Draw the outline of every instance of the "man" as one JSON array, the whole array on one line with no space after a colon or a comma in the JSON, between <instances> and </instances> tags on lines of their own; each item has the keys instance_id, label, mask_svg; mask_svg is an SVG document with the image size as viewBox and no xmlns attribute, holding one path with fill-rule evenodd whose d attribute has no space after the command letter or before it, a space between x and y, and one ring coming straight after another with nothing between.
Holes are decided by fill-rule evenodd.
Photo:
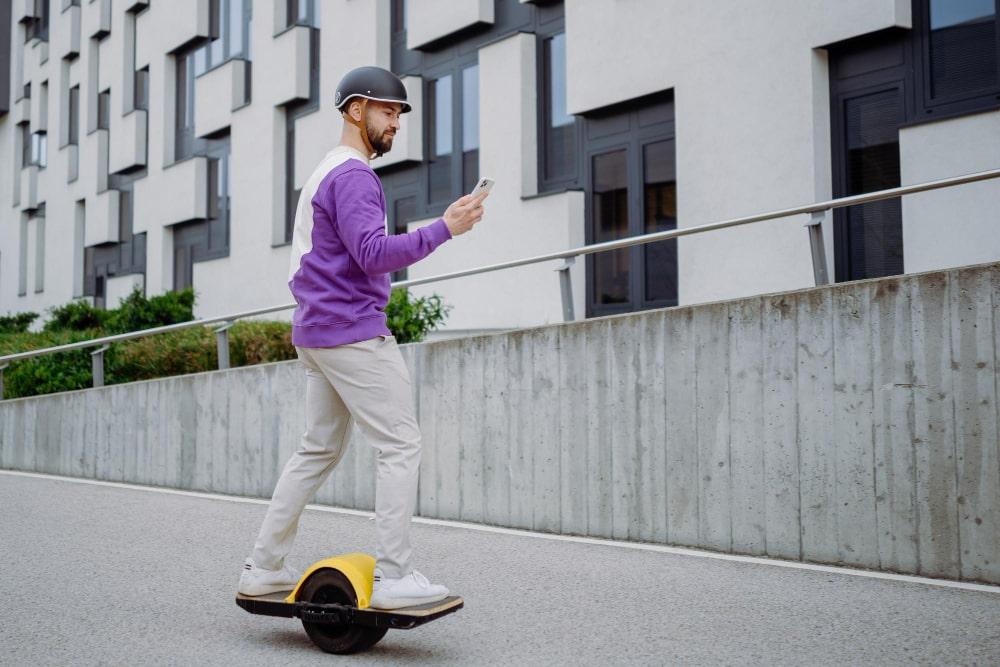
<instances>
[{"instance_id":1,"label":"man","mask_svg":"<svg viewBox=\"0 0 1000 667\"><path fill-rule=\"evenodd\" d=\"M460 197L437 221L412 233L387 236L386 203L379 179L368 162L390 150L402 114L410 111L402 81L389 71L373 66L351 70L339 84L334 103L345 119L340 144L324 158L303 187L296 213L288 284L296 300L292 339L306 372L306 430L298 448L283 468L250 558L246 560L237 590L251 596L293 589L300 576L283 563L292 546L304 506L342 458L354 421L377 452L376 517L376 566L371 607L389 609L438 601L449 595L446 587L433 584L411 566L410 524L416 501L421 445L411 393L409 373L387 324L384 309L390 293L389 274L419 261L449 239L470 230L482 217L485 195Z\"/></svg>"}]
</instances>

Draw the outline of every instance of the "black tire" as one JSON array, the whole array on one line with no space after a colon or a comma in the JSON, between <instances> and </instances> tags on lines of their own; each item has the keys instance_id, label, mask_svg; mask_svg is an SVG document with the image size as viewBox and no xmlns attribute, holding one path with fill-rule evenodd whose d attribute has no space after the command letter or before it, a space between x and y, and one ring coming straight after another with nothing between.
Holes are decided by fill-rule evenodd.
<instances>
[{"instance_id":1,"label":"black tire","mask_svg":"<svg viewBox=\"0 0 1000 667\"><path fill-rule=\"evenodd\" d=\"M304 629L311 640L325 652L337 654L349 654L366 650L382 639L388 629L355 625L340 625L303 621ZM356 594L352 585L345 575L334 569L322 569L310 576L303 586L298 599L318 604L333 603L357 606Z\"/></svg>"}]
</instances>

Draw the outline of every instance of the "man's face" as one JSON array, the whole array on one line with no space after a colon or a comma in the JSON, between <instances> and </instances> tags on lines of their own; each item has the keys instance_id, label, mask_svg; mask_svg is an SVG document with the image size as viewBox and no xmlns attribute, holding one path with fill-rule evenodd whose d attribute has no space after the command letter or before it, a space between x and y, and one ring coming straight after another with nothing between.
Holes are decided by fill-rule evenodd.
<instances>
[{"instance_id":1,"label":"man's face","mask_svg":"<svg viewBox=\"0 0 1000 667\"><path fill-rule=\"evenodd\" d=\"M399 120L402 105L398 103L387 103L372 101L368 104L366 121L369 141L374 149L381 154L387 153L391 150L393 139L400 126Z\"/></svg>"}]
</instances>

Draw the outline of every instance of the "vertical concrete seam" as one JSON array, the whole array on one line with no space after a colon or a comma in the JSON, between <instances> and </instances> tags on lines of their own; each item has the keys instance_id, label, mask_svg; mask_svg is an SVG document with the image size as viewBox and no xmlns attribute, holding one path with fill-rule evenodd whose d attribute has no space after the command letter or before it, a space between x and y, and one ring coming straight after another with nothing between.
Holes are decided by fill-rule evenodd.
<instances>
[{"instance_id":1,"label":"vertical concrete seam","mask_svg":"<svg viewBox=\"0 0 1000 667\"><path fill-rule=\"evenodd\" d=\"M920 510L918 476L918 456L916 438L917 429L916 420L917 382L916 362L917 352L915 342L913 338L915 317L914 310L914 292L916 288L916 281L912 279L906 279L907 311L909 315L910 362L907 382L911 384L910 391L910 403L907 410L907 418L911 444L910 448L913 464L911 478L912 485L911 506L913 514L913 527L915 543L916 572L923 572L922 559L921 514Z\"/></svg>"},{"instance_id":2,"label":"vertical concrete seam","mask_svg":"<svg viewBox=\"0 0 1000 667\"><path fill-rule=\"evenodd\" d=\"M734 306L731 302L727 309L727 320L725 326L726 343L725 347L726 361L725 365L726 371L725 376L726 380L727 442L727 463L729 502L728 514L729 520L729 541L728 548L731 552L734 546L733 535L733 502L734 498L733 489L732 458L732 413L731 409L732 399L732 385L731 381L732 365L732 322Z\"/></svg>"},{"instance_id":3,"label":"vertical concrete seam","mask_svg":"<svg viewBox=\"0 0 1000 667\"><path fill-rule=\"evenodd\" d=\"M694 431L693 441L695 446L696 476L697 491L696 496L696 530L698 543L703 543L704 537L702 533L702 516L701 499L703 487L702 481L700 441L698 410L699 403L698 378L699 361L697 336L694 324L694 311L689 309L686 319L688 330L688 338L692 349L694 385L694 413L693 417Z\"/></svg>"},{"instance_id":4,"label":"vertical concrete seam","mask_svg":"<svg viewBox=\"0 0 1000 667\"><path fill-rule=\"evenodd\" d=\"M757 310L760 350L759 376L760 380L760 415L761 435L764 435L764 426L765 400L766 396L765 389L766 380L764 359L765 353L764 347L765 343L764 330L765 308L765 301L761 296L758 300L759 305ZM761 460L762 464L761 491L760 500L763 514L762 529L762 548L764 554L768 554L768 542L767 537L768 515L767 511L768 505L767 499L768 489L767 446L761 441Z\"/></svg>"},{"instance_id":5,"label":"vertical concrete seam","mask_svg":"<svg viewBox=\"0 0 1000 667\"><path fill-rule=\"evenodd\" d=\"M997 271L996 266L990 270L990 311L991 315L990 319L992 340L994 341L993 348L994 400L994 410L997 414L997 419L996 423L998 431L997 442L994 443L994 447L1000 448L1000 373L998 367L1000 360L998 357L998 346L1000 342L997 337L996 323L997 315L997 305L994 300L995 299L994 280L994 275ZM998 457L997 473L998 479L997 488L1000 489L1000 457Z\"/></svg>"},{"instance_id":6,"label":"vertical concrete seam","mask_svg":"<svg viewBox=\"0 0 1000 667\"><path fill-rule=\"evenodd\" d=\"M836 353L837 345L836 306L834 294L837 287L826 293L825 301L828 303L829 331L831 335L830 362L831 371L828 377L834 386L831 395L831 403L828 407L831 411L832 416L833 444L834 451L827 453L832 455L833 461L833 483L832 492L834 533L838 562L845 561L841 556L840 507L840 502L838 493L839 485L838 467L839 458L836 444L838 440L837 433L836 397L837 371L837 357Z\"/></svg>"},{"instance_id":7,"label":"vertical concrete seam","mask_svg":"<svg viewBox=\"0 0 1000 667\"><path fill-rule=\"evenodd\" d=\"M795 414L795 442L797 473L798 509L798 522L799 528L798 535L799 561L804 560L803 536L804 528L802 513L802 449L800 429L800 402L799 398L800 385L799 358L800 354L799 335L799 296L796 296L794 316L795 368L794 376L795 380L795 398L794 404Z\"/></svg>"},{"instance_id":8,"label":"vertical concrete seam","mask_svg":"<svg viewBox=\"0 0 1000 667\"><path fill-rule=\"evenodd\" d=\"M955 327L960 328L960 321L956 320L960 312L959 304L955 302L954 288L958 277L958 272L954 270L946 272L947 287L946 291L949 316L948 328L949 346L950 355L948 369L951 381L952 428L954 473L956 498L955 507L958 568L957 577L962 580L964 569L962 547L961 506L959 500L962 488L960 479L958 451L958 425L956 401L955 338Z\"/></svg>"},{"instance_id":9,"label":"vertical concrete seam","mask_svg":"<svg viewBox=\"0 0 1000 667\"><path fill-rule=\"evenodd\" d=\"M876 382L874 333L872 329L872 315L874 308L874 296L877 286L870 285L865 288L867 295L867 308L866 319L868 332L869 378L869 392L871 399L871 422L870 427L871 467L873 514L875 525L875 550L880 570L883 566L881 551L879 544L881 537L879 526L879 511L877 498L879 490L877 476L876 437L876 425L878 421L875 414L876 406L875 386ZM880 316L879 321L879 333L884 336L884 324ZM895 294L899 294L898 290ZM894 363L893 359L890 363Z\"/></svg>"}]
</instances>

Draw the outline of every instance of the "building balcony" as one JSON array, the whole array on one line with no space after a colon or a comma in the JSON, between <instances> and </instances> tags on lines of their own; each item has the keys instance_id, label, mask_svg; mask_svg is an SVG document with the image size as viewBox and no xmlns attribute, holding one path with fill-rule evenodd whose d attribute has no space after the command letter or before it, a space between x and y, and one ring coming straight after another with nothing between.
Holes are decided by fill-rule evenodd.
<instances>
[{"instance_id":1,"label":"building balcony","mask_svg":"<svg viewBox=\"0 0 1000 667\"><path fill-rule=\"evenodd\" d=\"M111 0L93 0L89 3L84 3L83 8L84 10L82 18L83 24L83 32L87 38L101 39L111 33Z\"/></svg>"},{"instance_id":2,"label":"building balcony","mask_svg":"<svg viewBox=\"0 0 1000 667\"><path fill-rule=\"evenodd\" d=\"M116 139L111 146L111 151L109 157L109 173L116 173L130 168L145 166L146 162L148 119L147 110L134 110L122 116L113 115L112 124L112 130Z\"/></svg>"},{"instance_id":3,"label":"building balcony","mask_svg":"<svg viewBox=\"0 0 1000 667\"><path fill-rule=\"evenodd\" d=\"M71 5L63 9L61 17L56 19L56 25L60 35L54 40L54 47L56 51L56 55L60 60L77 58L80 54L82 10L80 6Z\"/></svg>"},{"instance_id":4,"label":"building balcony","mask_svg":"<svg viewBox=\"0 0 1000 667\"><path fill-rule=\"evenodd\" d=\"M13 11L12 18L15 23L29 22L39 17L36 11L36 4L34 0L13 0Z\"/></svg>"},{"instance_id":5,"label":"building balcony","mask_svg":"<svg viewBox=\"0 0 1000 667\"><path fill-rule=\"evenodd\" d=\"M140 179L134 183L134 204L133 229L136 233L193 220L208 218L208 159L203 157L194 157L166 166L163 170L159 179ZM183 192L183 196L176 195Z\"/></svg>"},{"instance_id":6,"label":"building balcony","mask_svg":"<svg viewBox=\"0 0 1000 667\"><path fill-rule=\"evenodd\" d=\"M195 132L197 136L206 136L230 126L231 122L231 112L249 102L248 79L250 64L247 60L233 59L199 76L195 82Z\"/></svg>"},{"instance_id":7,"label":"building balcony","mask_svg":"<svg viewBox=\"0 0 1000 667\"><path fill-rule=\"evenodd\" d=\"M406 4L407 48L413 50L426 46L455 33L480 23L494 24L494 4L492 0L476 0L460 3L450 2L446 0L412 0Z\"/></svg>"},{"instance_id":8,"label":"building balcony","mask_svg":"<svg viewBox=\"0 0 1000 667\"><path fill-rule=\"evenodd\" d=\"M87 197L86 205L87 219L84 234L84 245L88 247L101 244L119 242L119 232L120 191L116 190L108 190Z\"/></svg>"},{"instance_id":9,"label":"building balcony","mask_svg":"<svg viewBox=\"0 0 1000 667\"><path fill-rule=\"evenodd\" d=\"M274 37L272 56L267 62L258 62L256 66L266 68L260 76L271 83L274 96L273 103L279 105L310 98L310 28L303 26L293 26Z\"/></svg>"},{"instance_id":10,"label":"building balcony","mask_svg":"<svg viewBox=\"0 0 1000 667\"><path fill-rule=\"evenodd\" d=\"M30 165L21 169L19 207L23 210L32 210L38 207L38 179L40 168L35 165Z\"/></svg>"}]
</instances>

